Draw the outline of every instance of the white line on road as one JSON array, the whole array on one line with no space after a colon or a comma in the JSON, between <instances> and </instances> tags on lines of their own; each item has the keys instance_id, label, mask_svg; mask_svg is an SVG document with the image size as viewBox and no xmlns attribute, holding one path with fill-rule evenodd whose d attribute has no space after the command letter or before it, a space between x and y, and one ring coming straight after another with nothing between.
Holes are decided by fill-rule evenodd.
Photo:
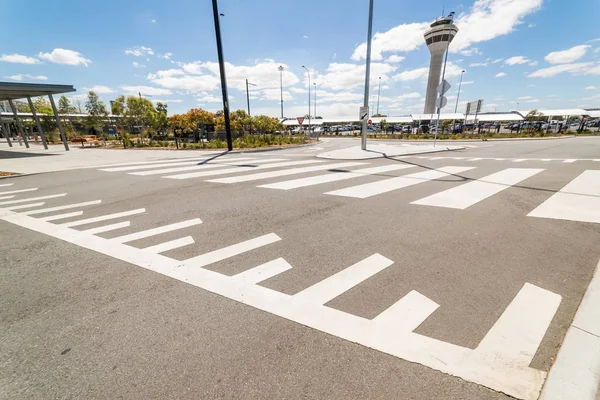
<instances>
[{"instance_id":1,"label":"white line on road","mask_svg":"<svg viewBox=\"0 0 600 400\"><path fill-rule=\"evenodd\" d=\"M2 207L2 208L13 211L13 210L17 210L29 208L39 207L44 205L46 203L44 202L37 202L39 203L34 203L23 205L18 206L14 206Z\"/></svg>"},{"instance_id":2,"label":"white line on road","mask_svg":"<svg viewBox=\"0 0 600 400\"><path fill-rule=\"evenodd\" d=\"M46 217L39 218L40 220L48 222L60 219L68 218L82 215L84 211L76 211L78 212L73 212L69 213L54 215Z\"/></svg>"},{"instance_id":3,"label":"white line on road","mask_svg":"<svg viewBox=\"0 0 600 400\"><path fill-rule=\"evenodd\" d=\"M38 190L38 188L28 188L30 189L13 190L15 191L0 192L0 195L5 195L21 193L27 192L34 191Z\"/></svg>"},{"instance_id":4,"label":"white line on road","mask_svg":"<svg viewBox=\"0 0 600 400\"><path fill-rule=\"evenodd\" d=\"M62 193L64 194L59 194L43 196L39 197L24 199L7 201L5 202L0 202L0 206L15 204L28 202L33 201L49 199L61 197L66 196L67 193Z\"/></svg>"},{"instance_id":5,"label":"white line on road","mask_svg":"<svg viewBox=\"0 0 600 400\"><path fill-rule=\"evenodd\" d=\"M117 223L89 229L85 230L81 230L80 232L84 232L87 234L93 235L114 230L125 228L130 226L130 221L123 221L125 222L121 222Z\"/></svg>"},{"instance_id":6,"label":"white line on road","mask_svg":"<svg viewBox=\"0 0 600 400\"><path fill-rule=\"evenodd\" d=\"M293 268L284 258L279 258L274 260L250 269L235 275L234 278L249 284L257 284Z\"/></svg>"},{"instance_id":7,"label":"white line on road","mask_svg":"<svg viewBox=\"0 0 600 400\"><path fill-rule=\"evenodd\" d=\"M527 215L527 216L556 219L585 222L600 223L600 170L587 170L577 177L558 192L551 197Z\"/></svg>"},{"instance_id":8,"label":"white line on road","mask_svg":"<svg viewBox=\"0 0 600 400\"><path fill-rule=\"evenodd\" d=\"M403 188L446 177L452 174L460 173L469 170L474 169L474 167L456 167L450 166L428 171L388 179L324 193L330 195L343 196L363 199Z\"/></svg>"},{"instance_id":9,"label":"white line on road","mask_svg":"<svg viewBox=\"0 0 600 400\"><path fill-rule=\"evenodd\" d=\"M110 240L115 242L124 243L145 238L172 231L198 225L203 223L198 217L194 219L188 220L163 226L142 231L110 239Z\"/></svg>"},{"instance_id":10,"label":"white line on road","mask_svg":"<svg viewBox=\"0 0 600 400\"><path fill-rule=\"evenodd\" d=\"M432 206L459 209L465 209L524 180L529 178L543 171L543 169L526 169L510 168L470 182L435 194L413 202L411 204L425 205Z\"/></svg>"},{"instance_id":11,"label":"white line on road","mask_svg":"<svg viewBox=\"0 0 600 400\"><path fill-rule=\"evenodd\" d=\"M391 329L396 332L400 331L407 332L411 332L424 322L440 305L418 292L413 290L374 318L373 321L386 326L384 329Z\"/></svg>"},{"instance_id":12,"label":"white line on road","mask_svg":"<svg viewBox=\"0 0 600 400\"><path fill-rule=\"evenodd\" d=\"M33 215L50 212L57 211L65 210L66 209L77 208L92 205L100 204L103 200L94 200L96 201L91 201L73 204L53 207L36 210L32 211L24 212L23 215Z\"/></svg>"},{"instance_id":13,"label":"white line on road","mask_svg":"<svg viewBox=\"0 0 600 400\"><path fill-rule=\"evenodd\" d=\"M110 214L102 216L85 219L66 223L60 225L64 227L73 227L93 223L108 220L139 214L146 212L145 208L140 208L142 209L137 209L118 213Z\"/></svg>"},{"instance_id":14,"label":"white line on road","mask_svg":"<svg viewBox=\"0 0 600 400\"><path fill-rule=\"evenodd\" d=\"M6 196L0 197L0 200L5 200L10 199L16 197L16 195L9 195L11 196Z\"/></svg>"},{"instance_id":15,"label":"white line on road","mask_svg":"<svg viewBox=\"0 0 600 400\"><path fill-rule=\"evenodd\" d=\"M170 159L147 161L129 162L123 163L107 164L94 166L84 167L87 168L97 168L101 170L112 167L116 167L138 165L145 165L165 163L174 163L186 161L203 161L212 158L218 154L214 154L213 157L207 157L209 156L199 158L195 157L185 158Z\"/></svg>"},{"instance_id":16,"label":"white line on road","mask_svg":"<svg viewBox=\"0 0 600 400\"><path fill-rule=\"evenodd\" d=\"M212 160L206 157L206 159L187 161L172 162L153 164L118 167L104 169L100 169L101 171L110 172L125 172L146 169L157 169L165 167L190 166L195 166L213 164L218 164L228 162L234 162L234 160L217 160L219 159ZM247 160L251 160L251 158L239 158L240 161ZM207 164L198 164L205 162Z\"/></svg>"},{"instance_id":17,"label":"white line on road","mask_svg":"<svg viewBox=\"0 0 600 400\"><path fill-rule=\"evenodd\" d=\"M514 159L513 162L518 163L523 162L528 160L526 159Z\"/></svg>"},{"instance_id":18,"label":"white line on road","mask_svg":"<svg viewBox=\"0 0 600 400\"><path fill-rule=\"evenodd\" d=\"M498 361L502 360L519 363L525 366L530 364L561 302L561 296L533 285L526 283L509 305L501 316L479 344L475 351L478 353L488 355Z\"/></svg>"},{"instance_id":19,"label":"white line on road","mask_svg":"<svg viewBox=\"0 0 600 400\"><path fill-rule=\"evenodd\" d=\"M357 162L346 162L342 163L339 163L298 168L275 171L253 174L217 179L208 180L208 182L225 183L229 184L232 183L236 183L260 180L271 178L318 171L349 167L352 166L362 165L365 163Z\"/></svg>"},{"instance_id":20,"label":"white line on road","mask_svg":"<svg viewBox=\"0 0 600 400\"><path fill-rule=\"evenodd\" d=\"M564 163L573 163L577 161L576 159L567 159L562 162Z\"/></svg>"},{"instance_id":21,"label":"white line on road","mask_svg":"<svg viewBox=\"0 0 600 400\"><path fill-rule=\"evenodd\" d=\"M310 177L273 183L259 186L259 187L283 190L287 190L316 185L362 177L370 175L405 169L414 167L411 165L387 165L383 166L361 169L345 172L332 173Z\"/></svg>"},{"instance_id":22,"label":"white line on road","mask_svg":"<svg viewBox=\"0 0 600 400\"><path fill-rule=\"evenodd\" d=\"M195 243L194 239L190 235L182 238L173 240L156 245L145 248L142 250L158 254L161 253Z\"/></svg>"},{"instance_id":23,"label":"white line on road","mask_svg":"<svg viewBox=\"0 0 600 400\"><path fill-rule=\"evenodd\" d=\"M393 261L377 253L301 291L294 296L296 299L317 304L324 304L335 298L350 289L393 264Z\"/></svg>"},{"instance_id":24,"label":"white line on road","mask_svg":"<svg viewBox=\"0 0 600 400\"><path fill-rule=\"evenodd\" d=\"M467 161L478 161L483 159L481 158L469 158L471 159L467 159Z\"/></svg>"},{"instance_id":25,"label":"white line on road","mask_svg":"<svg viewBox=\"0 0 600 400\"><path fill-rule=\"evenodd\" d=\"M297 161L285 162L261 165L254 167L242 167L230 168L213 171L207 171L174 175L163 177L169 179L187 179L207 176L216 175L231 174L239 172L255 171L258 170L274 168L293 166L310 164L321 163L326 162L319 160L303 160L301 161Z\"/></svg>"},{"instance_id":26,"label":"white line on road","mask_svg":"<svg viewBox=\"0 0 600 400\"><path fill-rule=\"evenodd\" d=\"M6 184L0 184L0 187L5 187L14 185L14 183L10 183Z\"/></svg>"},{"instance_id":27,"label":"white line on road","mask_svg":"<svg viewBox=\"0 0 600 400\"><path fill-rule=\"evenodd\" d=\"M282 239L274 233L265 235L226 247L185 260L183 263L188 266L195 267L202 267L243 253L249 251L274 243Z\"/></svg>"},{"instance_id":28,"label":"white line on road","mask_svg":"<svg viewBox=\"0 0 600 400\"><path fill-rule=\"evenodd\" d=\"M203 170L207 169L222 168L233 166L246 167L253 165L273 162L278 161L283 161L287 159L270 159L256 160L248 159L253 161L243 162L229 162L209 163L205 164L186 167L171 168L165 169L154 170L137 172L129 173L130 175L145 176L154 175L177 172Z\"/></svg>"}]
</instances>

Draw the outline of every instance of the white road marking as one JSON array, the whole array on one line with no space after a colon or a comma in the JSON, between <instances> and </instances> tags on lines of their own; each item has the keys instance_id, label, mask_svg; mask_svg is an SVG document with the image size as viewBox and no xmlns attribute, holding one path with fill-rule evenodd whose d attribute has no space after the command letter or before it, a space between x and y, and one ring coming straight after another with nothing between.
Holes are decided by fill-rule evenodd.
<instances>
[{"instance_id":1,"label":"white road marking","mask_svg":"<svg viewBox=\"0 0 600 400\"><path fill-rule=\"evenodd\" d=\"M332 195L359 198L363 199L403 188L415 185L429 181L446 177L452 174L460 173L475 168L473 167L458 167L450 166L428 171L383 180L329 192L324 194Z\"/></svg>"},{"instance_id":2,"label":"white road marking","mask_svg":"<svg viewBox=\"0 0 600 400\"><path fill-rule=\"evenodd\" d=\"M311 301L299 303L296 297L209 270L188 261L184 262L95 236L88 233L67 228L0 208L0 219L21 227L50 236L105 255L167 276L241 303L348 341L362 345L408 361L421 364L434 369L521 399L536 400L547 373L506 358L497 359L487 354L415 333L383 329L381 323L334 309ZM533 348L533 340L527 339L527 347ZM541 299L533 299L534 304L543 303ZM536 291L530 294L535 298ZM221 257L212 257L218 261Z\"/></svg>"},{"instance_id":3,"label":"white road marking","mask_svg":"<svg viewBox=\"0 0 600 400\"><path fill-rule=\"evenodd\" d=\"M494 158L494 160L499 161L504 161L508 159L504 158Z\"/></svg>"},{"instance_id":4,"label":"white road marking","mask_svg":"<svg viewBox=\"0 0 600 400\"><path fill-rule=\"evenodd\" d=\"M163 178L174 179L187 179L215 175L231 174L241 172L254 171L258 170L275 168L293 166L310 164L321 163L326 162L321 160L304 160L300 161L294 161L277 163L260 165L256 167L240 167L223 169L215 171L207 171L183 174L167 176Z\"/></svg>"},{"instance_id":5,"label":"white road marking","mask_svg":"<svg viewBox=\"0 0 600 400\"><path fill-rule=\"evenodd\" d=\"M585 171L539 206L527 215L527 216L556 219L585 222L600 223L600 170L589 170Z\"/></svg>"},{"instance_id":6,"label":"white road marking","mask_svg":"<svg viewBox=\"0 0 600 400\"><path fill-rule=\"evenodd\" d=\"M185 265L199 268L243 253L252 250L274 243L282 239L274 233L270 233L250 240L239 243L204 254L188 259L183 262Z\"/></svg>"},{"instance_id":7,"label":"white road marking","mask_svg":"<svg viewBox=\"0 0 600 400\"><path fill-rule=\"evenodd\" d=\"M203 165L216 164L228 162L231 163L235 161L251 160L253 158L240 158L236 160L220 160L218 159L212 160L209 158L204 159L188 161L172 162L153 164L140 165L132 166L116 167L112 168L100 169L101 171L110 172L120 172L133 171L137 170L146 169L167 167L184 166L199 166L198 162L199 163L203 162L207 162L207 164L200 164Z\"/></svg>"},{"instance_id":8,"label":"white road marking","mask_svg":"<svg viewBox=\"0 0 600 400\"><path fill-rule=\"evenodd\" d=\"M362 177L370 175L405 169L414 167L411 165L387 165L383 166L361 169L345 172L332 173L310 177L273 183L259 186L265 188L284 190L287 190L316 185Z\"/></svg>"},{"instance_id":9,"label":"white road marking","mask_svg":"<svg viewBox=\"0 0 600 400\"><path fill-rule=\"evenodd\" d=\"M44 205L46 203L44 202L37 202L39 203L34 203L23 205L17 206L13 206L3 207L4 209L11 210L18 210L22 209L39 207Z\"/></svg>"},{"instance_id":10,"label":"white road marking","mask_svg":"<svg viewBox=\"0 0 600 400\"><path fill-rule=\"evenodd\" d=\"M21 193L27 192L34 191L38 190L38 188L28 188L30 189L13 190L15 191L0 192L0 195L5 195Z\"/></svg>"},{"instance_id":11,"label":"white road marking","mask_svg":"<svg viewBox=\"0 0 600 400\"><path fill-rule=\"evenodd\" d=\"M90 229L84 230L79 231L88 234L93 235L114 230L125 228L130 226L130 221L123 221L125 222L121 222Z\"/></svg>"},{"instance_id":12,"label":"white road marking","mask_svg":"<svg viewBox=\"0 0 600 400\"><path fill-rule=\"evenodd\" d=\"M384 329L391 329L394 331L412 332L428 318L440 305L418 292L413 290L374 318L373 321L386 326Z\"/></svg>"},{"instance_id":13,"label":"white road marking","mask_svg":"<svg viewBox=\"0 0 600 400\"><path fill-rule=\"evenodd\" d=\"M187 236L182 238L173 240L156 245L145 248L143 250L148 252L155 253L161 253L178 248L192 244L196 243L195 242L192 236Z\"/></svg>"},{"instance_id":14,"label":"white road marking","mask_svg":"<svg viewBox=\"0 0 600 400\"><path fill-rule=\"evenodd\" d=\"M337 297L348 290L393 264L395 262L377 253L301 291L294 296L296 299L317 304L324 304Z\"/></svg>"},{"instance_id":15,"label":"white road marking","mask_svg":"<svg viewBox=\"0 0 600 400\"><path fill-rule=\"evenodd\" d=\"M145 208L140 208L142 209L137 209L124 212L117 213L96 217L75 221L70 222L61 224L60 225L64 227L73 227L92 223L124 217L139 214L146 212Z\"/></svg>"},{"instance_id":16,"label":"white road marking","mask_svg":"<svg viewBox=\"0 0 600 400\"><path fill-rule=\"evenodd\" d=\"M553 161L553 159L539 159L539 161L550 162L548 161Z\"/></svg>"},{"instance_id":17,"label":"white road marking","mask_svg":"<svg viewBox=\"0 0 600 400\"><path fill-rule=\"evenodd\" d=\"M470 158L472 159L467 159L467 161L478 161L483 159L481 158Z\"/></svg>"},{"instance_id":18,"label":"white road marking","mask_svg":"<svg viewBox=\"0 0 600 400\"><path fill-rule=\"evenodd\" d=\"M561 296L530 284L526 283L501 316L479 344L475 351L481 354L487 355L497 361L514 362L527 366L530 364L562 300Z\"/></svg>"},{"instance_id":19,"label":"white road marking","mask_svg":"<svg viewBox=\"0 0 600 400\"><path fill-rule=\"evenodd\" d=\"M298 168L275 171L253 174L229 177L225 178L208 180L208 182L225 183L236 183L266 179L271 178L318 171L349 167L354 166L362 165L365 163L357 162L345 162L343 163L339 163Z\"/></svg>"},{"instance_id":20,"label":"white road marking","mask_svg":"<svg viewBox=\"0 0 600 400\"><path fill-rule=\"evenodd\" d=\"M224 168L232 166L239 166L239 167L252 165L257 164L268 163L277 161L286 160L287 159L275 159L269 160L263 159L265 160L254 160L246 162L230 162L212 163L194 166L164 169L146 171L130 173L132 175L144 176L162 174L175 172L192 171L209 169L220 168Z\"/></svg>"},{"instance_id":21,"label":"white road marking","mask_svg":"<svg viewBox=\"0 0 600 400\"><path fill-rule=\"evenodd\" d=\"M39 197L24 199L7 201L5 202L0 202L0 206L9 205L13 204L24 203L32 201L42 200L56 198L66 196L67 193L62 193L64 194L59 194L43 196Z\"/></svg>"},{"instance_id":22,"label":"white road marking","mask_svg":"<svg viewBox=\"0 0 600 400\"><path fill-rule=\"evenodd\" d=\"M577 161L576 159L567 159L562 162L564 163L573 163Z\"/></svg>"},{"instance_id":23,"label":"white road marking","mask_svg":"<svg viewBox=\"0 0 600 400\"><path fill-rule=\"evenodd\" d=\"M94 200L96 201L91 201L66 205L47 208L32 211L28 211L21 214L28 215L33 215L50 212L59 211L67 209L76 208L92 205L100 204L103 200Z\"/></svg>"},{"instance_id":24,"label":"white road marking","mask_svg":"<svg viewBox=\"0 0 600 400\"><path fill-rule=\"evenodd\" d=\"M439 160L444 159L447 157L428 157L429 160Z\"/></svg>"},{"instance_id":25,"label":"white road marking","mask_svg":"<svg viewBox=\"0 0 600 400\"><path fill-rule=\"evenodd\" d=\"M16 195L9 195L11 196L6 196L0 197L0 200L5 200L10 199L16 197Z\"/></svg>"},{"instance_id":26,"label":"white road marking","mask_svg":"<svg viewBox=\"0 0 600 400\"><path fill-rule=\"evenodd\" d=\"M172 231L189 227L201 224L202 222L199 218L184 221L167 225L138 232L110 239L110 240L115 242L124 243L141 239Z\"/></svg>"},{"instance_id":27,"label":"white road marking","mask_svg":"<svg viewBox=\"0 0 600 400\"><path fill-rule=\"evenodd\" d=\"M513 162L517 163L525 161L527 161L527 159L514 159Z\"/></svg>"},{"instance_id":28,"label":"white road marking","mask_svg":"<svg viewBox=\"0 0 600 400\"><path fill-rule=\"evenodd\" d=\"M192 157L188 158L166 159L162 160L144 161L132 162L109 164L86 167L84 168L92 168L103 169L113 167L127 166L138 165L145 165L165 163L174 163L186 161L203 161L212 158L218 154L214 154L210 157L207 155L206 157L196 158Z\"/></svg>"},{"instance_id":29,"label":"white road marking","mask_svg":"<svg viewBox=\"0 0 600 400\"><path fill-rule=\"evenodd\" d=\"M52 221L60 219L68 218L83 215L83 211L76 211L78 212L74 212L61 214L38 218L41 220L44 221Z\"/></svg>"},{"instance_id":30,"label":"white road marking","mask_svg":"<svg viewBox=\"0 0 600 400\"><path fill-rule=\"evenodd\" d=\"M0 184L0 187L5 187L14 185L14 183L10 183L6 184Z\"/></svg>"},{"instance_id":31,"label":"white road marking","mask_svg":"<svg viewBox=\"0 0 600 400\"><path fill-rule=\"evenodd\" d=\"M274 260L250 269L241 273L234 275L234 278L249 284L257 284L293 268L284 258L279 258Z\"/></svg>"},{"instance_id":32,"label":"white road marking","mask_svg":"<svg viewBox=\"0 0 600 400\"><path fill-rule=\"evenodd\" d=\"M432 206L459 209L465 209L524 180L529 178L545 170L542 169L525 169L510 168L461 185L435 194L413 202L411 204L425 205Z\"/></svg>"}]
</instances>

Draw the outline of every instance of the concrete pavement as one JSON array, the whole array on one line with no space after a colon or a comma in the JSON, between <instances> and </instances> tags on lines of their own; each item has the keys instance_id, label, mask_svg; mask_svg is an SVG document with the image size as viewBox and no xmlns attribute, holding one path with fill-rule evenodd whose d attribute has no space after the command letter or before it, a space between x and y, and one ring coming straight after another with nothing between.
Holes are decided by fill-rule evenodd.
<instances>
[{"instance_id":1,"label":"concrete pavement","mask_svg":"<svg viewBox=\"0 0 600 400\"><path fill-rule=\"evenodd\" d=\"M102 167L0 180L0 197L15 196L0 201L0 239L8 250L2 253L0 290L2 354L1 393L7 397L166 398L393 398L402 392L405 398L504 399L503 392L519 398L536 398L598 262L600 232L593 205L599 196L570 190L567 198L583 212L569 215L555 203L557 193L579 179L588 188L589 172L600 169L592 154L600 142L578 138L555 147L552 142L482 145L458 153L363 161L358 165L316 159L315 153L345 146L349 142L326 141L317 149L295 149L251 155L232 155L205 162L185 159ZM42 202L46 204L14 209Z\"/></svg>"}]
</instances>

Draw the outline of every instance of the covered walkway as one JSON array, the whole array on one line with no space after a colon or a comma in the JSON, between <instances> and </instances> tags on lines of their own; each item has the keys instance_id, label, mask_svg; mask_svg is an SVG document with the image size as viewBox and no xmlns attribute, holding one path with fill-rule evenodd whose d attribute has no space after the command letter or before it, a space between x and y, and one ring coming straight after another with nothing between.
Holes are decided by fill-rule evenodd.
<instances>
[{"instance_id":1,"label":"covered walkway","mask_svg":"<svg viewBox=\"0 0 600 400\"><path fill-rule=\"evenodd\" d=\"M47 139L39 118L33 104L32 97L48 96L65 150L69 150L68 142L54 100L53 95L67 93L77 91L72 85L39 84L25 83L0 82L0 101L7 101L9 105L12 116L7 116L4 112L0 117L0 123L3 136L11 148L15 139L22 145L21 138L28 149L29 147L29 141L21 120L22 116L18 113L13 100L23 99L27 99L31 113L31 117L35 120L37 131L41 137L45 149L48 149ZM14 134L10 127L14 122L16 128Z\"/></svg>"}]
</instances>

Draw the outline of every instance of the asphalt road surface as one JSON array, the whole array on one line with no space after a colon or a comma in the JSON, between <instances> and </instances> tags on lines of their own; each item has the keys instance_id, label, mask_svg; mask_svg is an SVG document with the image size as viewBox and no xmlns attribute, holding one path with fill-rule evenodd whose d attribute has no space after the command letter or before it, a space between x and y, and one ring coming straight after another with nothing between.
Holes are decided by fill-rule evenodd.
<instances>
[{"instance_id":1,"label":"asphalt road surface","mask_svg":"<svg viewBox=\"0 0 600 400\"><path fill-rule=\"evenodd\" d=\"M0 179L0 398L21 399L362 399L535 399L600 258L600 138L575 139L468 143L467 150L396 158L354 161L321 160L315 156L320 152L359 144L356 139L330 139L315 146L272 152L190 157L145 163L125 161L102 167Z\"/></svg>"}]
</instances>

